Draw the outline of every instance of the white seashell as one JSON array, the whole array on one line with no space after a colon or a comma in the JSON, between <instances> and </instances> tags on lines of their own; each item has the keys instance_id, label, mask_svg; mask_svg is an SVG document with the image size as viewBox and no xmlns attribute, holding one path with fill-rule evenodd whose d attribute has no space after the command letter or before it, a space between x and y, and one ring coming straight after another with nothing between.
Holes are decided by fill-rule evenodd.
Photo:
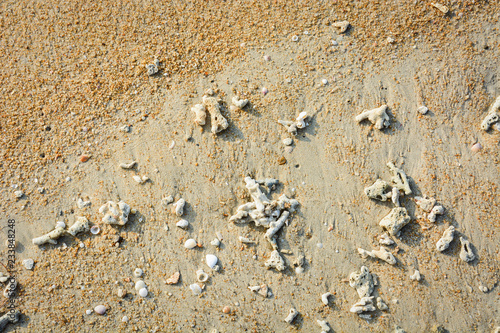
<instances>
[{"instance_id":1,"label":"white seashell","mask_svg":"<svg viewBox=\"0 0 500 333\"><path fill-rule=\"evenodd\" d=\"M324 294L323 293L321 297L323 304L328 305L329 303L328 297L333 295L329 292L328 292Z\"/></svg>"},{"instance_id":2,"label":"white seashell","mask_svg":"<svg viewBox=\"0 0 500 333\"><path fill-rule=\"evenodd\" d=\"M328 84L328 80L326 79L322 79L322 83L323 85L327 85Z\"/></svg>"},{"instance_id":3,"label":"white seashell","mask_svg":"<svg viewBox=\"0 0 500 333\"><path fill-rule=\"evenodd\" d=\"M87 316L88 315L92 314L93 310L89 309L87 310L86 311Z\"/></svg>"},{"instance_id":4,"label":"white seashell","mask_svg":"<svg viewBox=\"0 0 500 333\"><path fill-rule=\"evenodd\" d=\"M209 254L207 254L206 257L206 262L208 266L212 269L214 269L217 264L218 260L218 259L215 255Z\"/></svg>"},{"instance_id":5,"label":"white seashell","mask_svg":"<svg viewBox=\"0 0 500 333\"><path fill-rule=\"evenodd\" d=\"M202 288L197 284L191 284L189 287L192 291L194 295L200 295L202 292Z\"/></svg>"},{"instance_id":6,"label":"white seashell","mask_svg":"<svg viewBox=\"0 0 500 333\"><path fill-rule=\"evenodd\" d=\"M219 239L215 238L215 239L211 241L211 245L218 247L220 246L221 242L220 243Z\"/></svg>"},{"instance_id":7,"label":"white seashell","mask_svg":"<svg viewBox=\"0 0 500 333\"><path fill-rule=\"evenodd\" d=\"M197 271L196 270L197 280L200 282L205 282L207 281L209 277L207 273L206 273L201 269Z\"/></svg>"},{"instance_id":8,"label":"white seashell","mask_svg":"<svg viewBox=\"0 0 500 333\"><path fill-rule=\"evenodd\" d=\"M141 277L143 274L143 270L139 268L136 268L133 274L134 274L135 277Z\"/></svg>"},{"instance_id":9,"label":"white seashell","mask_svg":"<svg viewBox=\"0 0 500 333\"><path fill-rule=\"evenodd\" d=\"M284 138L286 139L282 139L284 140L282 141L284 145L288 146L292 145L293 141L291 138Z\"/></svg>"},{"instance_id":10,"label":"white seashell","mask_svg":"<svg viewBox=\"0 0 500 333\"><path fill-rule=\"evenodd\" d=\"M66 226L65 222L61 221L57 221L56 224L56 228L58 227L63 228L67 227Z\"/></svg>"},{"instance_id":11,"label":"white seashell","mask_svg":"<svg viewBox=\"0 0 500 333\"><path fill-rule=\"evenodd\" d=\"M196 248L197 244L196 240L192 239L188 239L185 243L185 245L184 243L185 248L190 249Z\"/></svg>"},{"instance_id":12,"label":"white seashell","mask_svg":"<svg viewBox=\"0 0 500 333\"><path fill-rule=\"evenodd\" d=\"M307 112L304 111L299 114L299 115L296 119L296 124L297 128L303 128L307 126L304 120L307 118Z\"/></svg>"},{"instance_id":13,"label":"white seashell","mask_svg":"<svg viewBox=\"0 0 500 333\"><path fill-rule=\"evenodd\" d=\"M122 322L128 322L129 318L127 316L123 316L122 318Z\"/></svg>"},{"instance_id":14,"label":"white seashell","mask_svg":"<svg viewBox=\"0 0 500 333\"><path fill-rule=\"evenodd\" d=\"M297 35L293 35L291 39L292 39L292 41L296 42L300 39L299 38Z\"/></svg>"},{"instance_id":15,"label":"white seashell","mask_svg":"<svg viewBox=\"0 0 500 333\"><path fill-rule=\"evenodd\" d=\"M22 198L24 194L22 191L18 190L19 191L15 191L14 193L17 199L18 198Z\"/></svg>"},{"instance_id":16,"label":"white seashell","mask_svg":"<svg viewBox=\"0 0 500 333\"><path fill-rule=\"evenodd\" d=\"M480 142L476 143L470 148L472 152L477 152L481 150L483 148L481 144L479 143Z\"/></svg>"},{"instance_id":17,"label":"white seashell","mask_svg":"<svg viewBox=\"0 0 500 333\"><path fill-rule=\"evenodd\" d=\"M25 268L30 270L33 269L34 265L34 260L32 259L24 259L26 260L22 260L24 261L22 262Z\"/></svg>"},{"instance_id":18,"label":"white seashell","mask_svg":"<svg viewBox=\"0 0 500 333\"><path fill-rule=\"evenodd\" d=\"M427 113L429 109L425 106L420 106L417 110L419 113L425 115Z\"/></svg>"},{"instance_id":19,"label":"white seashell","mask_svg":"<svg viewBox=\"0 0 500 333\"><path fill-rule=\"evenodd\" d=\"M90 232L95 235L96 233L97 235L100 231L100 230L99 226L95 225L90 228Z\"/></svg>"},{"instance_id":20,"label":"white seashell","mask_svg":"<svg viewBox=\"0 0 500 333\"><path fill-rule=\"evenodd\" d=\"M94 309L95 313L96 313L100 315L104 315L107 310L107 308L103 305L97 305Z\"/></svg>"},{"instance_id":21,"label":"white seashell","mask_svg":"<svg viewBox=\"0 0 500 333\"><path fill-rule=\"evenodd\" d=\"M189 224L188 220L182 219L180 221L176 223L176 226L180 228L184 229L188 228Z\"/></svg>"},{"instance_id":22,"label":"white seashell","mask_svg":"<svg viewBox=\"0 0 500 333\"><path fill-rule=\"evenodd\" d=\"M135 289L138 291L144 288L146 288L146 285L144 281L140 280L138 280L135 284Z\"/></svg>"},{"instance_id":23,"label":"white seashell","mask_svg":"<svg viewBox=\"0 0 500 333\"><path fill-rule=\"evenodd\" d=\"M148 293L148 290L145 288L141 288L138 293L140 293L138 294L142 297L147 297Z\"/></svg>"}]
</instances>

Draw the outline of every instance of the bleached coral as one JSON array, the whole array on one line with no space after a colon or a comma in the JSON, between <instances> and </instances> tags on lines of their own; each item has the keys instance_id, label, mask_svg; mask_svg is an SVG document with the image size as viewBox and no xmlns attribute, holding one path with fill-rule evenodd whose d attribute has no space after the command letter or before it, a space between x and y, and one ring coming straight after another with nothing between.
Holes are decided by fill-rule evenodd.
<instances>
[{"instance_id":1,"label":"bleached coral","mask_svg":"<svg viewBox=\"0 0 500 333\"><path fill-rule=\"evenodd\" d=\"M473 261L476 257L470 245L470 242L466 239L462 237L460 237L460 241L462 246L461 248L460 257L463 261L468 262Z\"/></svg>"},{"instance_id":2,"label":"bleached coral","mask_svg":"<svg viewBox=\"0 0 500 333\"><path fill-rule=\"evenodd\" d=\"M379 225L384 228L393 236L397 236L402 228L409 223L411 219L405 207L394 207L389 214L380 221Z\"/></svg>"},{"instance_id":3,"label":"bleached coral","mask_svg":"<svg viewBox=\"0 0 500 333\"><path fill-rule=\"evenodd\" d=\"M497 98L490 108L490 109L487 115L484 119L481 125L481 128L486 131L490 129L493 125L497 125L500 120L500 96L497 97ZM498 130L500 130L500 126L498 126L494 127Z\"/></svg>"},{"instance_id":4,"label":"bleached coral","mask_svg":"<svg viewBox=\"0 0 500 333\"><path fill-rule=\"evenodd\" d=\"M90 227L89 222L87 218L82 216L77 216L76 221L73 225L68 228L67 232L75 237L77 233L84 232L90 230Z\"/></svg>"},{"instance_id":5,"label":"bleached coral","mask_svg":"<svg viewBox=\"0 0 500 333\"><path fill-rule=\"evenodd\" d=\"M391 192L389 184L385 181L379 179L378 178L374 184L370 186L365 188L364 191L365 193L369 198L381 201L386 201L390 198L392 197L392 192Z\"/></svg>"},{"instance_id":6,"label":"bleached coral","mask_svg":"<svg viewBox=\"0 0 500 333\"><path fill-rule=\"evenodd\" d=\"M374 289L374 279L372 274L371 274L366 266L362 266L360 273L354 272L351 273L349 279L349 283L351 287L355 288L360 298L369 297L372 293Z\"/></svg>"},{"instance_id":7,"label":"bleached coral","mask_svg":"<svg viewBox=\"0 0 500 333\"><path fill-rule=\"evenodd\" d=\"M358 251L360 255L364 258L370 257L373 258L377 258L382 260L390 264L390 265L394 265L398 262L397 261L393 254L383 247L379 247L381 249L377 250L368 251L358 247Z\"/></svg>"},{"instance_id":8,"label":"bleached coral","mask_svg":"<svg viewBox=\"0 0 500 333\"><path fill-rule=\"evenodd\" d=\"M195 113L195 117L194 121L197 125L201 126L205 125L206 121L206 108L202 105L204 104L196 104L195 106L191 108L191 111Z\"/></svg>"},{"instance_id":9,"label":"bleached coral","mask_svg":"<svg viewBox=\"0 0 500 333\"><path fill-rule=\"evenodd\" d=\"M390 125L390 120L389 116L386 112L388 107L387 105L383 105L379 107L371 110L366 110L359 114L355 119L358 123L366 119L368 119L376 128L380 130Z\"/></svg>"},{"instance_id":10,"label":"bleached coral","mask_svg":"<svg viewBox=\"0 0 500 333\"><path fill-rule=\"evenodd\" d=\"M403 170L396 167L392 162L388 162L387 165L393 174L391 178L391 182L393 186L400 190L401 190L406 194L404 195L408 195L412 193L407 176Z\"/></svg>"},{"instance_id":11,"label":"bleached coral","mask_svg":"<svg viewBox=\"0 0 500 333\"><path fill-rule=\"evenodd\" d=\"M202 101L203 99L203 104L210 114L211 118L211 133L216 134L224 130L228 127L228 122L226 118L221 114L221 108L218 100L214 97L203 96Z\"/></svg>"},{"instance_id":12,"label":"bleached coral","mask_svg":"<svg viewBox=\"0 0 500 333\"><path fill-rule=\"evenodd\" d=\"M445 251L453 240L454 236L454 232L455 230L454 226L451 226L445 230L442 237L440 238L436 244L436 246L437 250L441 252Z\"/></svg>"},{"instance_id":13,"label":"bleached coral","mask_svg":"<svg viewBox=\"0 0 500 333\"><path fill-rule=\"evenodd\" d=\"M297 134L297 130L300 129L307 127L309 125L306 121L307 117L308 117L307 112L304 111L299 114L295 121L291 121L279 120L277 122L286 127L287 131L292 134L295 135Z\"/></svg>"},{"instance_id":14,"label":"bleached coral","mask_svg":"<svg viewBox=\"0 0 500 333\"><path fill-rule=\"evenodd\" d=\"M277 250L271 251L271 255L269 259L265 262L265 266L269 269L270 268L274 268L279 271L281 271L285 270L286 266L284 261Z\"/></svg>"},{"instance_id":15,"label":"bleached coral","mask_svg":"<svg viewBox=\"0 0 500 333\"><path fill-rule=\"evenodd\" d=\"M57 240L64 232L64 228L60 227L56 227L54 230L46 234L36 238L32 239L32 243L35 245L42 245L46 243L53 244L57 244L56 238Z\"/></svg>"},{"instance_id":16,"label":"bleached coral","mask_svg":"<svg viewBox=\"0 0 500 333\"><path fill-rule=\"evenodd\" d=\"M104 205L100 207L99 212L104 215L102 222L106 224L110 224L125 225L128 221L128 217L131 211L131 209L129 205L122 201L116 202L110 201Z\"/></svg>"},{"instance_id":17,"label":"bleached coral","mask_svg":"<svg viewBox=\"0 0 500 333\"><path fill-rule=\"evenodd\" d=\"M363 312L369 312L377 310L373 304L373 302L374 296L370 296L368 297L363 297L355 304L351 307L350 312L354 313L359 314Z\"/></svg>"}]
</instances>

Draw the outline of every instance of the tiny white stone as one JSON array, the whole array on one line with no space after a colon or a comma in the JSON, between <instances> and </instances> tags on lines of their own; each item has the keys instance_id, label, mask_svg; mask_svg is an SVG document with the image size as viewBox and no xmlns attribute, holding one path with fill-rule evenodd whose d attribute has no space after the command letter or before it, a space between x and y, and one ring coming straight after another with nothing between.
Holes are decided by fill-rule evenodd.
<instances>
[{"instance_id":1,"label":"tiny white stone","mask_svg":"<svg viewBox=\"0 0 500 333\"><path fill-rule=\"evenodd\" d=\"M141 288L139 291L139 295L142 297L146 297L148 294L148 290L145 288Z\"/></svg>"},{"instance_id":2,"label":"tiny white stone","mask_svg":"<svg viewBox=\"0 0 500 333\"><path fill-rule=\"evenodd\" d=\"M135 277L141 277L143 274L143 270L139 268L136 268L133 274L134 274Z\"/></svg>"},{"instance_id":3,"label":"tiny white stone","mask_svg":"<svg viewBox=\"0 0 500 333\"><path fill-rule=\"evenodd\" d=\"M180 228L185 229L189 227L189 222L187 220L183 219L180 220L180 221L176 223L176 226Z\"/></svg>"},{"instance_id":4,"label":"tiny white stone","mask_svg":"<svg viewBox=\"0 0 500 333\"><path fill-rule=\"evenodd\" d=\"M16 198L20 198L23 197L24 193L22 191L18 190L19 191L15 191L14 193L16 197Z\"/></svg>"},{"instance_id":5,"label":"tiny white stone","mask_svg":"<svg viewBox=\"0 0 500 333\"><path fill-rule=\"evenodd\" d=\"M25 259L24 261L23 259L23 264L25 268L30 270L33 269L34 265L34 260L32 259Z\"/></svg>"},{"instance_id":6,"label":"tiny white stone","mask_svg":"<svg viewBox=\"0 0 500 333\"><path fill-rule=\"evenodd\" d=\"M56 228L60 227L61 228L65 228L66 226L65 222L61 221L57 221L56 224Z\"/></svg>"},{"instance_id":7,"label":"tiny white stone","mask_svg":"<svg viewBox=\"0 0 500 333\"><path fill-rule=\"evenodd\" d=\"M425 106L421 106L416 110L420 113L424 115L428 112L429 109Z\"/></svg>"},{"instance_id":8,"label":"tiny white stone","mask_svg":"<svg viewBox=\"0 0 500 333\"><path fill-rule=\"evenodd\" d=\"M128 322L129 318L127 316L123 316L122 318L122 322Z\"/></svg>"},{"instance_id":9,"label":"tiny white stone","mask_svg":"<svg viewBox=\"0 0 500 333\"><path fill-rule=\"evenodd\" d=\"M40 194L43 194L45 191L46 190L42 187L40 187L37 189Z\"/></svg>"},{"instance_id":10,"label":"tiny white stone","mask_svg":"<svg viewBox=\"0 0 500 333\"><path fill-rule=\"evenodd\" d=\"M218 247L220 246L220 242L216 237L215 239L211 241L211 245Z\"/></svg>"},{"instance_id":11,"label":"tiny white stone","mask_svg":"<svg viewBox=\"0 0 500 333\"><path fill-rule=\"evenodd\" d=\"M94 308L94 310L95 312L100 315L104 315L107 310L107 308L103 305L99 305Z\"/></svg>"},{"instance_id":12,"label":"tiny white stone","mask_svg":"<svg viewBox=\"0 0 500 333\"><path fill-rule=\"evenodd\" d=\"M283 139L283 144L287 146L290 146L293 142L294 141L290 138L287 138Z\"/></svg>"},{"instance_id":13,"label":"tiny white stone","mask_svg":"<svg viewBox=\"0 0 500 333\"><path fill-rule=\"evenodd\" d=\"M332 40L332 44L333 46L337 46L338 44L339 43L335 40Z\"/></svg>"},{"instance_id":14,"label":"tiny white stone","mask_svg":"<svg viewBox=\"0 0 500 333\"><path fill-rule=\"evenodd\" d=\"M190 249L196 248L197 244L196 240L192 239L188 239L185 243L185 245L184 243L185 248Z\"/></svg>"},{"instance_id":15,"label":"tiny white stone","mask_svg":"<svg viewBox=\"0 0 500 333\"><path fill-rule=\"evenodd\" d=\"M89 309L87 310L86 311L87 316L88 315L92 314L93 310Z\"/></svg>"},{"instance_id":16,"label":"tiny white stone","mask_svg":"<svg viewBox=\"0 0 500 333\"><path fill-rule=\"evenodd\" d=\"M322 83L323 85L327 85L328 84L328 80L326 79L322 79Z\"/></svg>"},{"instance_id":17,"label":"tiny white stone","mask_svg":"<svg viewBox=\"0 0 500 333\"><path fill-rule=\"evenodd\" d=\"M317 247L320 249L323 248L323 244L321 243L317 243Z\"/></svg>"},{"instance_id":18,"label":"tiny white stone","mask_svg":"<svg viewBox=\"0 0 500 333\"><path fill-rule=\"evenodd\" d=\"M194 295L199 295L203 292L202 291L201 287L197 284L191 284L189 287L192 291Z\"/></svg>"},{"instance_id":19,"label":"tiny white stone","mask_svg":"<svg viewBox=\"0 0 500 333\"><path fill-rule=\"evenodd\" d=\"M68 182L72 180L71 177L68 176L66 179L66 182Z\"/></svg>"},{"instance_id":20,"label":"tiny white stone","mask_svg":"<svg viewBox=\"0 0 500 333\"><path fill-rule=\"evenodd\" d=\"M138 291L144 288L146 288L146 285L144 281L140 280L138 280L135 284L135 289Z\"/></svg>"}]
</instances>

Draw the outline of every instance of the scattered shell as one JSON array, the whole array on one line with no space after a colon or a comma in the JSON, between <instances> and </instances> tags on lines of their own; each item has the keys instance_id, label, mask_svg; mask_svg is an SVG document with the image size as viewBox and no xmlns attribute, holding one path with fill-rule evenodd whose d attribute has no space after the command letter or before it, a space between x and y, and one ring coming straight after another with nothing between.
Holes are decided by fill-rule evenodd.
<instances>
[{"instance_id":1,"label":"scattered shell","mask_svg":"<svg viewBox=\"0 0 500 333\"><path fill-rule=\"evenodd\" d=\"M196 271L196 274L198 282L202 282L202 283L207 281L209 277L207 273L206 273L201 269Z\"/></svg>"},{"instance_id":2,"label":"scattered shell","mask_svg":"<svg viewBox=\"0 0 500 333\"><path fill-rule=\"evenodd\" d=\"M22 198L24 194L22 191L18 190L19 191L15 191L14 194L16 198Z\"/></svg>"},{"instance_id":3,"label":"scattered shell","mask_svg":"<svg viewBox=\"0 0 500 333\"><path fill-rule=\"evenodd\" d=\"M94 312L100 315L104 315L105 314L107 310L106 306L102 305L98 305L94 308Z\"/></svg>"},{"instance_id":4,"label":"scattered shell","mask_svg":"<svg viewBox=\"0 0 500 333\"><path fill-rule=\"evenodd\" d=\"M93 310L89 309L85 311L87 315L88 315L92 314Z\"/></svg>"},{"instance_id":5,"label":"scattered shell","mask_svg":"<svg viewBox=\"0 0 500 333\"><path fill-rule=\"evenodd\" d=\"M419 271L417 270L415 270L414 274L410 276L410 279L413 280L417 281L421 281L421 275Z\"/></svg>"},{"instance_id":6,"label":"scattered shell","mask_svg":"<svg viewBox=\"0 0 500 333\"><path fill-rule=\"evenodd\" d=\"M180 220L180 221L176 223L176 226L180 228L185 229L189 227L189 222L187 220L183 219Z\"/></svg>"},{"instance_id":7,"label":"scattered shell","mask_svg":"<svg viewBox=\"0 0 500 333\"><path fill-rule=\"evenodd\" d=\"M321 81L323 85L327 85L328 84L328 80L326 79L322 79L322 81Z\"/></svg>"},{"instance_id":8,"label":"scattered shell","mask_svg":"<svg viewBox=\"0 0 500 333\"><path fill-rule=\"evenodd\" d=\"M81 155L79 159L81 163L82 162L83 163L88 161L89 160L91 156L87 155L83 154L85 155Z\"/></svg>"},{"instance_id":9,"label":"scattered shell","mask_svg":"<svg viewBox=\"0 0 500 333\"><path fill-rule=\"evenodd\" d=\"M211 245L218 247L220 246L221 242L220 243L219 239L215 238L215 239L211 241Z\"/></svg>"},{"instance_id":10,"label":"scattered shell","mask_svg":"<svg viewBox=\"0 0 500 333\"><path fill-rule=\"evenodd\" d=\"M135 289L138 291L144 288L146 288L146 285L144 281L142 280L138 280L135 284Z\"/></svg>"},{"instance_id":11,"label":"scattered shell","mask_svg":"<svg viewBox=\"0 0 500 333\"><path fill-rule=\"evenodd\" d=\"M227 314L231 312L231 308L229 306L225 306L222 311L223 311L223 313Z\"/></svg>"},{"instance_id":12,"label":"scattered shell","mask_svg":"<svg viewBox=\"0 0 500 333\"><path fill-rule=\"evenodd\" d=\"M90 228L90 232L95 235L99 233L100 231L100 230L99 226L95 225Z\"/></svg>"},{"instance_id":13,"label":"scattered shell","mask_svg":"<svg viewBox=\"0 0 500 333\"><path fill-rule=\"evenodd\" d=\"M284 156L280 156L282 157L278 158L278 163L279 165L283 165L286 164L287 160L286 159Z\"/></svg>"},{"instance_id":14,"label":"scattered shell","mask_svg":"<svg viewBox=\"0 0 500 333\"><path fill-rule=\"evenodd\" d=\"M286 139L282 139L284 140L282 141L285 146L289 146L292 145L293 141L291 138L284 138Z\"/></svg>"},{"instance_id":15,"label":"scattered shell","mask_svg":"<svg viewBox=\"0 0 500 333\"><path fill-rule=\"evenodd\" d=\"M291 308L289 312L289 315L283 320L286 322L290 324L292 323L297 316L298 315L298 311L296 309L292 308Z\"/></svg>"},{"instance_id":16,"label":"scattered shell","mask_svg":"<svg viewBox=\"0 0 500 333\"><path fill-rule=\"evenodd\" d=\"M127 292L123 289L119 288L116 293L118 297L123 298L126 296Z\"/></svg>"},{"instance_id":17,"label":"scattered shell","mask_svg":"<svg viewBox=\"0 0 500 333\"><path fill-rule=\"evenodd\" d=\"M255 242L253 241L248 238L241 236L239 236L239 240L241 243L248 244L252 244Z\"/></svg>"},{"instance_id":18,"label":"scattered shell","mask_svg":"<svg viewBox=\"0 0 500 333\"><path fill-rule=\"evenodd\" d=\"M185 248L190 249L196 248L197 244L196 240L192 239L188 239L185 243L185 245L184 243Z\"/></svg>"},{"instance_id":19,"label":"scattered shell","mask_svg":"<svg viewBox=\"0 0 500 333\"><path fill-rule=\"evenodd\" d=\"M207 254L206 257L206 262L208 266L212 269L214 269L217 264L218 260L218 259L215 255L209 254Z\"/></svg>"},{"instance_id":20,"label":"scattered shell","mask_svg":"<svg viewBox=\"0 0 500 333\"><path fill-rule=\"evenodd\" d=\"M299 39L300 38L296 35L293 35L291 39L292 41L297 42Z\"/></svg>"},{"instance_id":21,"label":"scattered shell","mask_svg":"<svg viewBox=\"0 0 500 333\"><path fill-rule=\"evenodd\" d=\"M82 209L91 205L91 201L83 201L80 197L77 201L77 207L81 209Z\"/></svg>"},{"instance_id":22,"label":"scattered shell","mask_svg":"<svg viewBox=\"0 0 500 333\"><path fill-rule=\"evenodd\" d=\"M420 106L417 110L419 113L424 115L427 114L427 113L429 109L425 106Z\"/></svg>"},{"instance_id":23,"label":"scattered shell","mask_svg":"<svg viewBox=\"0 0 500 333\"><path fill-rule=\"evenodd\" d=\"M133 271L135 272L133 273L135 277L141 277L143 274L143 270L139 268L137 268Z\"/></svg>"},{"instance_id":24,"label":"scattered shell","mask_svg":"<svg viewBox=\"0 0 500 333\"><path fill-rule=\"evenodd\" d=\"M195 296L196 295L200 295L202 292L202 288L197 284L191 284L189 287Z\"/></svg>"},{"instance_id":25,"label":"scattered shell","mask_svg":"<svg viewBox=\"0 0 500 333\"><path fill-rule=\"evenodd\" d=\"M137 162L135 161L133 161L129 163L121 163L119 166L124 169L131 169L137 165Z\"/></svg>"},{"instance_id":26,"label":"scattered shell","mask_svg":"<svg viewBox=\"0 0 500 333\"><path fill-rule=\"evenodd\" d=\"M261 91L263 95L266 95L268 93L268 89L265 87L263 87Z\"/></svg>"},{"instance_id":27,"label":"scattered shell","mask_svg":"<svg viewBox=\"0 0 500 333\"><path fill-rule=\"evenodd\" d=\"M328 324L327 321L323 320L317 320L318 325L321 327L322 331L321 333L326 333L331 331L331 329Z\"/></svg>"},{"instance_id":28,"label":"scattered shell","mask_svg":"<svg viewBox=\"0 0 500 333\"><path fill-rule=\"evenodd\" d=\"M144 175L142 175L144 176L134 175L133 178L137 183L142 184L146 183L149 179L150 178Z\"/></svg>"},{"instance_id":29,"label":"scattered shell","mask_svg":"<svg viewBox=\"0 0 500 333\"><path fill-rule=\"evenodd\" d=\"M142 297L147 297L148 293L148 292L147 288L141 288L138 292L138 294Z\"/></svg>"},{"instance_id":30,"label":"scattered shell","mask_svg":"<svg viewBox=\"0 0 500 333\"><path fill-rule=\"evenodd\" d=\"M271 59L272 58L268 55L264 55L263 59L266 61L270 61Z\"/></svg>"},{"instance_id":31,"label":"scattered shell","mask_svg":"<svg viewBox=\"0 0 500 333\"><path fill-rule=\"evenodd\" d=\"M481 144L479 142L477 143L476 143L470 148L472 152L478 152L483 148Z\"/></svg>"},{"instance_id":32,"label":"scattered shell","mask_svg":"<svg viewBox=\"0 0 500 333\"><path fill-rule=\"evenodd\" d=\"M129 318L127 316L123 316L121 320L123 322L128 322Z\"/></svg>"},{"instance_id":33,"label":"scattered shell","mask_svg":"<svg viewBox=\"0 0 500 333\"><path fill-rule=\"evenodd\" d=\"M335 27L339 28L339 32L342 33L346 32L350 25L351 24L347 21L340 21L338 22L334 22L332 25Z\"/></svg>"},{"instance_id":34,"label":"scattered shell","mask_svg":"<svg viewBox=\"0 0 500 333\"><path fill-rule=\"evenodd\" d=\"M22 260L24 261L22 262L25 268L30 270L33 269L34 265L34 260L32 259L24 259L26 260Z\"/></svg>"},{"instance_id":35,"label":"scattered shell","mask_svg":"<svg viewBox=\"0 0 500 333\"><path fill-rule=\"evenodd\" d=\"M125 125L121 127L120 130L121 131L125 133L129 133L131 129L130 126L126 125Z\"/></svg>"},{"instance_id":36,"label":"scattered shell","mask_svg":"<svg viewBox=\"0 0 500 333\"><path fill-rule=\"evenodd\" d=\"M65 222L61 221L57 221L56 224L56 228L60 227L61 228L65 228L66 226Z\"/></svg>"},{"instance_id":37,"label":"scattered shell","mask_svg":"<svg viewBox=\"0 0 500 333\"><path fill-rule=\"evenodd\" d=\"M165 281L167 285L168 283L169 285L178 283L180 276L180 272L177 271Z\"/></svg>"},{"instance_id":38,"label":"scattered shell","mask_svg":"<svg viewBox=\"0 0 500 333\"><path fill-rule=\"evenodd\" d=\"M387 43L389 44L393 44L395 43L395 39L393 37L389 36L388 36L386 40Z\"/></svg>"},{"instance_id":39,"label":"scattered shell","mask_svg":"<svg viewBox=\"0 0 500 333\"><path fill-rule=\"evenodd\" d=\"M431 5L439 10L444 14L447 14L449 12L449 8L447 6L437 3L431 3Z\"/></svg>"}]
</instances>

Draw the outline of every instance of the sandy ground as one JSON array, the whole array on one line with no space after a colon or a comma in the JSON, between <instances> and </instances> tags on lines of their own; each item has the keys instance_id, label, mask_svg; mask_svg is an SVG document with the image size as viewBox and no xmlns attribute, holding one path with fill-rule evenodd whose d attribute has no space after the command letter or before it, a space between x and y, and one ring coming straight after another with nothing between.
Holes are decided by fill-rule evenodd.
<instances>
[{"instance_id":1,"label":"sandy ground","mask_svg":"<svg viewBox=\"0 0 500 333\"><path fill-rule=\"evenodd\" d=\"M500 5L487 1L450 2L447 16L423 1L386 4L335 1L318 3L305 8L302 3L205 3L193 5L138 2L118 7L113 5L26 3L2 3L1 11L3 61L1 128L1 245L7 238L7 219L16 219L16 275L20 285L16 302L22 321L5 329L12 332L104 332L127 331L152 332L245 332L320 332L316 320L327 320L333 332L392 332L396 324L408 332L430 332L440 325L450 332L492 332L500 323L500 277L499 132L483 132L479 125L498 94ZM301 205L277 239L288 268L281 273L264 266L272 250L260 226L227 223L238 206L250 200L243 177L280 179L280 184L270 196L293 195ZM362 190L379 179L390 180L389 160L405 170L414 193L400 199L413 219L389 249L399 261L395 266L359 256L356 248L375 249L383 230L378 224L394 205L368 199ZM374 293L387 303L389 311L374 311L368 321L348 311L360 299L348 282L349 275L365 264L380 282ZM209 123L202 128L193 123L192 105L199 104L206 89L213 89L223 101L223 114L229 121L228 129L213 137ZM71 225L79 215L102 227L98 236L88 233L61 237L57 245L32 246L31 239L52 230L58 220ZM123 200L136 210L125 226L102 225L99 207L110 200ZM353 119L358 113L387 103L391 119L390 127L380 132L367 122L359 124ZM427 222L413 197L425 194L435 197L447 210L434 224ZM183 217L191 223L187 231L174 226L179 218L160 202L167 194L187 201ZM303 110L310 115L309 126L292 137L276 120L292 120ZM446 252L437 252L434 245L449 225L456 226L457 237ZM211 276L201 296L194 296L189 288L201 267ZM478 258L471 263L460 261L460 235L469 239ZM143 268L149 296L142 299L133 286L135 268ZM232 96L248 97L250 105L241 110L230 110ZM274 295L266 299L246 287L266 283ZM213 273L205 263L206 253L218 256L221 270ZM160 59L160 73L148 78L144 65ZM304 273L296 273L292 263L303 254L307 260ZM331 23L348 19L351 28L343 35ZM301 313L292 325L283 321L292 306ZM108 308L105 316L84 313L101 303ZM167 285L164 281L177 270L182 274L178 285ZM191 237L202 246L190 251L182 246ZM25 269L21 262L30 257L36 262L33 271ZM138 161L133 170L120 169L120 162ZM151 180L141 186L131 176L147 175ZM91 206L81 209L75 204L78 198L92 201ZM210 244L218 232L223 236L220 249ZM424 276L420 283L409 279L416 268ZM253 246L239 243L239 235L257 241ZM281 140L293 137L293 151L287 150ZM322 293L332 292L328 307L321 302ZM422 104L431 110L424 116L416 111ZM484 147L477 153L470 149L477 141ZM124 299L117 296L118 288L128 291ZM2 263L7 264L7 249L2 249ZM18 189L25 193L19 200L13 193ZM120 127L130 125L130 133L121 132ZM91 156L87 162L79 161L82 154Z\"/></svg>"}]
</instances>

